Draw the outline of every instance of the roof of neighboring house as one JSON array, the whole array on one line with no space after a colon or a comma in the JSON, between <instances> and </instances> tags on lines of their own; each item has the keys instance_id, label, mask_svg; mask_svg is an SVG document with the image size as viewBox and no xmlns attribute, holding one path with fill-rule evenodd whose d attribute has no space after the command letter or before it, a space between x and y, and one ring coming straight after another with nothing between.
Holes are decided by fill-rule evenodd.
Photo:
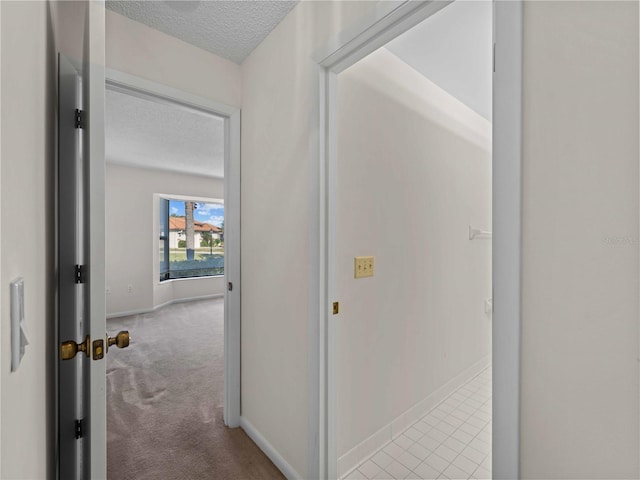
<instances>
[{"instance_id":1,"label":"roof of neighboring house","mask_svg":"<svg viewBox=\"0 0 640 480\"><path fill-rule=\"evenodd\" d=\"M201 222L194 220L194 231L199 232L207 232L211 231L214 233L221 233L222 231L219 227L205 222ZM179 217L169 216L170 231L177 230L186 230L186 221L185 217Z\"/></svg>"}]
</instances>

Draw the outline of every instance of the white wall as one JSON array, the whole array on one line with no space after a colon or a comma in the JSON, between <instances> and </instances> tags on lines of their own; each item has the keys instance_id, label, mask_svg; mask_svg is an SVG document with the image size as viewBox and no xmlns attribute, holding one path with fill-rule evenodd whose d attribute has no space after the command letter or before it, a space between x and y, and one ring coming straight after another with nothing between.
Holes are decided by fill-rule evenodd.
<instances>
[{"instance_id":1,"label":"white wall","mask_svg":"<svg viewBox=\"0 0 640 480\"><path fill-rule=\"evenodd\" d=\"M241 66L227 60L111 11L106 10L106 55L107 67L178 89L232 106L240 107L242 87Z\"/></svg>"},{"instance_id":2,"label":"white wall","mask_svg":"<svg viewBox=\"0 0 640 480\"><path fill-rule=\"evenodd\" d=\"M186 234L181 230L175 230L169 232L169 247L177 249L180 241L182 240L186 240ZM201 248L201 243L204 239L203 238L203 232L196 231L193 235L193 239L195 248ZM216 233L212 233L211 238L216 239L220 239L220 234Z\"/></svg>"},{"instance_id":3,"label":"white wall","mask_svg":"<svg viewBox=\"0 0 640 480\"><path fill-rule=\"evenodd\" d=\"M44 478L47 471L47 457L48 437L42 431L47 422L47 411L44 399L48 397L45 352L47 348L47 322L53 322L53 313L47 308L51 306L50 283L52 260L51 249L44 246L54 237L50 224L45 221L45 214L54 215L51 200L51 180L46 177L51 171L44 166L53 160L48 128L52 128L47 70L47 5L42 2L23 4L15 2L2 2L2 102L2 218L2 270L1 274L2 296L2 467L0 474L3 478ZM19 370L10 374L11 363L9 283L20 275L25 281L25 317L30 336L30 342ZM10 47L23 41L25 35L33 39L27 49L19 50ZM13 72L11 76L4 73Z\"/></svg>"},{"instance_id":4,"label":"white wall","mask_svg":"<svg viewBox=\"0 0 640 480\"><path fill-rule=\"evenodd\" d=\"M2 367L3 362L2 355L0 355L0 423L1 425L2 405L2 383L1 379L4 374ZM2 153L1 149L2 141L2 118L0 114L0 187L2 184ZM2 310L2 306L4 303L1 293L0 296L0 345L3 345L2 338L3 323L1 321L4 310ZM0 220L0 272L2 272L2 223ZM0 478L2 475L2 432L0 426ZM0 74L0 113L2 110L2 80ZM1 70L1 59L2 37L0 33L0 72ZM2 8L0 8L0 31L1 33L2 17ZM2 201L2 197L0 193L0 219L1 221ZM2 278L0 273L0 285L2 285Z\"/></svg>"},{"instance_id":5,"label":"white wall","mask_svg":"<svg viewBox=\"0 0 640 480\"><path fill-rule=\"evenodd\" d=\"M638 439L638 244L637 3L604 2L528 2L525 9L524 216L521 467L525 478L637 477ZM296 469L302 473L308 461L301 440L306 434L305 359L310 280L305 267L313 254L309 248L315 197L313 151L314 100L309 86L315 80L309 56L319 44L319 32L340 31L349 24L339 10L352 8L353 19L366 8L365 2L341 3L302 2L243 64L243 331L243 413ZM277 244L260 246L258 233L267 226L285 234ZM630 236L632 244L614 248L603 244L603 237ZM278 219L265 214L271 204L283 207Z\"/></svg>"},{"instance_id":6,"label":"white wall","mask_svg":"<svg viewBox=\"0 0 640 480\"><path fill-rule=\"evenodd\" d=\"M387 44L386 48L442 88L469 106L491 122L492 114L493 50L493 2L489 0L463 1L454 2Z\"/></svg>"},{"instance_id":7,"label":"white wall","mask_svg":"<svg viewBox=\"0 0 640 480\"><path fill-rule=\"evenodd\" d=\"M10 479L41 479L50 474L53 460L52 427L53 364L49 360L55 355L52 344L54 319L54 204L53 197L55 73L54 39L46 2L4 2L0 4L1 16L1 117L1 207L2 241L0 253L1 327L1 432L2 460L0 477ZM25 281L25 314L30 342L18 371L11 374L9 282L22 275Z\"/></svg>"},{"instance_id":8,"label":"white wall","mask_svg":"<svg viewBox=\"0 0 640 480\"><path fill-rule=\"evenodd\" d=\"M491 123L383 48L372 54L338 76L338 132L336 210L336 299L340 300L341 313L337 319L337 435L339 457L483 359L489 360L491 345L491 320L484 310L484 303L491 295L491 239L469 240L468 226L491 230ZM354 280L354 256L375 255L375 277Z\"/></svg>"},{"instance_id":9,"label":"white wall","mask_svg":"<svg viewBox=\"0 0 640 480\"><path fill-rule=\"evenodd\" d=\"M638 399L639 238L638 137L638 2L533 2L525 4L524 19L523 239L522 294L521 471L523 478L550 479L601 478L639 478Z\"/></svg>"},{"instance_id":10,"label":"white wall","mask_svg":"<svg viewBox=\"0 0 640 480\"><path fill-rule=\"evenodd\" d=\"M312 313L312 285L317 285L309 268L317 254L313 242L318 239L317 223L318 194L316 144L312 134L317 131L317 101L312 90L318 78L311 56L332 36L348 27L375 7L375 2L300 2L243 63L242 164L242 416L252 424L301 478L308 478L307 467L314 461L308 458L309 405L308 390L308 330L318 323ZM273 232L273 242L264 242L264 231Z\"/></svg>"},{"instance_id":11,"label":"white wall","mask_svg":"<svg viewBox=\"0 0 640 480\"><path fill-rule=\"evenodd\" d=\"M111 293L107 295L107 315L112 316L134 312L147 311L173 300L193 298L224 293L224 277L210 277L159 282L158 253L159 249L158 210L158 194L216 198L223 198L223 180L213 178L129 167L107 163L106 188L106 284ZM132 293L128 293L128 285L132 285Z\"/></svg>"}]
</instances>

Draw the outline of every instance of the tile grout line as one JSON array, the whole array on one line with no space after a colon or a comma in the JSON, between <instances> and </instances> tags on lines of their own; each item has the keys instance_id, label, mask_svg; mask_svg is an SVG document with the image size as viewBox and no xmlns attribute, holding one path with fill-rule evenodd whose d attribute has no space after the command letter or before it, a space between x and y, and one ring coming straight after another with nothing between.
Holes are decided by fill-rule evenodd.
<instances>
[{"instance_id":1,"label":"tile grout line","mask_svg":"<svg viewBox=\"0 0 640 480\"><path fill-rule=\"evenodd\" d=\"M458 479L459 474L454 472L462 472L465 478L475 478L476 473L490 477L491 419L491 365L484 369L459 387L425 414L345 475L344 480L390 478L405 478L416 479L423 478L415 470L424 465L439 475L430 474L429 478L447 478L444 473L452 470ZM384 466L373 460L382 454L391 459ZM416 444L419 450L428 452L424 458L420 458L414 454ZM441 468L430 465L427 461L435 456ZM421 443L427 436L431 442L429 447ZM462 465L469 469L474 466L471 474L457 465ZM423 428L428 427L426 433L415 426L424 424ZM451 448L452 444L460 443L463 447ZM392 466L396 471L396 475L387 470ZM415 430L418 434L406 435L410 430ZM447 459L435 452L446 453ZM476 459L468 457L474 451ZM440 430L443 423L449 427ZM459 438L471 437L465 442ZM395 455L389 452L390 448L396 451ZM457 437L453 437L457 432L463 432ZM482 452L477 446L485 446ZM424 420L430 416L431 423ZM406 465L398 459L403 457ZM436 430L435 436L428 435ZM489 441L482 440L488 435ZM475 419L474 423L469 423L470 419ZM400 438L403 444L397 443ZM477 423L484 424L480 428ZM441 408L447 404L447 409ZM477 458L483 458L478 463ZM458 416L453 414L459 412Z\"/></svg>"}]
</instances>

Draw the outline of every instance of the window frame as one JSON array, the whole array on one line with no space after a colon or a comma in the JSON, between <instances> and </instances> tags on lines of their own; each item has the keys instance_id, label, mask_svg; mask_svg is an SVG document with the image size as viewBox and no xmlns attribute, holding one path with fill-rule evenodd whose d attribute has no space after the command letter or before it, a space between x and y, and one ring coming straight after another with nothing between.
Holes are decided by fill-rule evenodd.
<instances>
[{"instance_id":1,"label":"window frame","mask_svg":"<svg viewBox=\"0 0 640 480\"><path fill-rule=\"evenodd\" d=\"M225 204L223 199L215 198L209 198L194 196L163 194L154 194L155 200L154 204L158 207L156 219L157 223L157 229L154 229L155 235L155 241L160 241L164 242L164 260L162 257L161 250L158 246L158 264L159 270L157 275L154 275L158 284L165 284L168 282L179 280L192 280L217 278L225 276L225 267L223 263L222 268L222 273L210 275L199 275L171 278L170 244L170 201L185 202L191 202L203 204L215 204L223 206L223 216L225 216L224 209ZM160 215L166 214L165 219L167 228L166 235L161 234L161 220ZM166 202L166 213L162 209L162 202ZM166 271L163 271L162 262L166 263ZM221 237L224 238L224 232Z\"/></svg>"}]
</instances>

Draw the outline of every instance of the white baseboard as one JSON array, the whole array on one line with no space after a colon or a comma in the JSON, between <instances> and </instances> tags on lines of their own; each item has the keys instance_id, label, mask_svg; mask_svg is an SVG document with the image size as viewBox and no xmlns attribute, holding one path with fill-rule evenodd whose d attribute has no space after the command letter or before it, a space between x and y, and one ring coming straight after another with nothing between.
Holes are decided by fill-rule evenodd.
<instances>
[{"instance_id":1,"label":"white baseboard","mask_svg":"<svg viewBox=\"0 0 640 480\"><path fill-rule=\"evenodd\" d=\"M305 478L298 473L260 433L247 419L241 416L240 419L240 426L247 434L275 465L288 480L297 480Z\"/></svg>"},{"instance_id":2,"label":"white baseboard","mask_svg":"<svg viewBox=\"0 0 640 480\"><path fill-rule=\"evenodd\" d=\"M224 297L224 293L220 294L215 294L193 297L184 298L178 299L174 299L164 303L158 305L151 308L139 309L127 311L111 313L106 315L107 320L108 319L150 313L152 313L162 308L173 304L184 303L194 301L211 299Z\"/></svg>"},{"instance_id":3,"label":"white baseboard","mask_svg":"<svg viewBox=\"0 0 640 480\"><path fill-rule=\"evenodd\" d=\"M491 357L490 355L483 358L425 398L385 425L339 458L337 468L338 478L342 478L369 457L403 432L440 403L460 386L477 375L490 364Z\"/></svg>"}]
</instances>

